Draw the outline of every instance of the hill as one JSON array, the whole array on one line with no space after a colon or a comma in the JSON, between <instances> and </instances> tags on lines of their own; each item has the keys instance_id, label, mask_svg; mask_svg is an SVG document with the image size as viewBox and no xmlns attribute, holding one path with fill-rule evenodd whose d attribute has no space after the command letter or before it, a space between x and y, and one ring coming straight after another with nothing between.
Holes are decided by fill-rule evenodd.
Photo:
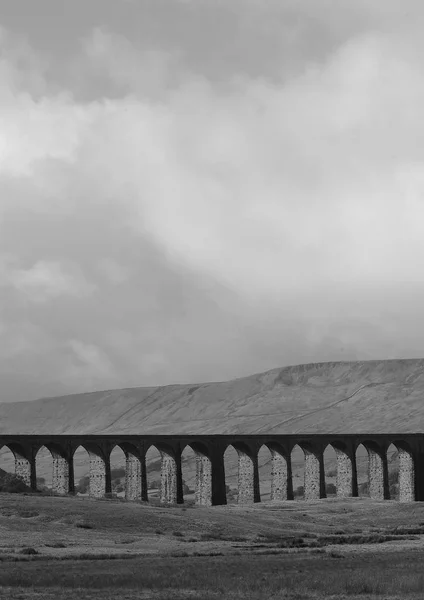
<instances>
[{"instance_id":1,"label":"hill","mask_svg":"<svg viewBox=\"0 0 424 600\"><path fill-rule=\"evenodd\" d=\"M159 434L268 433L359 433L386 432L409 433L424 431L424 359L316 363L285 367L226 382L148 387L103 391L49 398L26 402L0 404L0 433L78 434L87 433Z\"/></svg>"}]
</instances>

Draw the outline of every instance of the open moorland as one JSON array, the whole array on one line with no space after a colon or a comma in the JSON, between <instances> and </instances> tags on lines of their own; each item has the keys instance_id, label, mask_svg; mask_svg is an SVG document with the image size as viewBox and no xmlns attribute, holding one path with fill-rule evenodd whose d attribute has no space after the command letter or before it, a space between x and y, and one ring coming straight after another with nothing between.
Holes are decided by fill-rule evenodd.
<instances>
[{"instance_id":1,"label":"open moorland","mask_svg":"<svg viewBox=\"0 0 424 600\"><path fill-rule=\"evenodd\" d=\"M275 503L267 502L270 466L269 453L259 454L262 503L246 507L234 503L208 508L193 505L194 456L183 454L183 473L187 486L183 506L158 505L155 482L159 477L159 454L147 456L150 503L129 503L119 499L92 500L85 496L59 497L48 495L48 485L38 484L44 493L0 494L0 597L13 600L67 598L114 600L157 599L296 599L415 599L424 597L424 503L404 503L356 498L343 500L332 498L310 502L298 500ZM132 433L287 433L424 432L424 360L411 360L313 364L279 369L229 382L106 391L14 404L0 404L0 431L6 433ZM115 496L121 493L124 457L121 449L115 449L112 457ZM299 448L292 454L295 489L303 484L303 456ZM226 462L226 484L235 487L238 456L233 448ZM42 448L37 455L37 474L47 478L52 464L48 450ZM392 498L397 495L397 454L393 448L388 459ZM83 479L88 469L86 450L79 449L75 455L75 474ZM0 454L0 475L13 470L13 454L5 447ZM335 480L335 450L324 456L327 483ZM358 449L358 474L366 495L366 452Z\"/></svg>"},{"instance_id":2,"label":"open moorland","mask_svg":"<svg viewBox=\"0 0 424 600\"><path fill-rule=\"evenodd\" d=\"M356 499L262 503L247 507L232 505L209 508L194 506L164 506L109 500L51 497L39 495L0 494L0 597L13 600L67 598L114 600L157 599L280 599L333 598L404 599L424 597L424 503L401 504L397 502Z\"/></svg>"}]
</instances>

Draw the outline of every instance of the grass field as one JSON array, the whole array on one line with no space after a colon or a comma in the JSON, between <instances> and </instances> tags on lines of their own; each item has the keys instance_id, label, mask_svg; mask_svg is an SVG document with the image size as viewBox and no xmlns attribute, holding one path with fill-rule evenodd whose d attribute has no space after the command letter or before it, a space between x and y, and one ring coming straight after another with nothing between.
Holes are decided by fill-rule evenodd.
<instances>
[{"instance_id":1,"label":"grass field","mask_svg":"<svg viewBox=\"0 0 424 600\"><path fill-rule=\"evenodd\" d=\"M13 600L67 598L118 600L146 599L179 600L184 598L265 599L350 598L395 599L424 598L424 503L401 504L391 501L380 502L362 499L282 502L277 504L265 503L248 507L228 506L209 509L193 506L175 507L83 499L0 494L0 597Z\"/></svg>"}]
</instances>

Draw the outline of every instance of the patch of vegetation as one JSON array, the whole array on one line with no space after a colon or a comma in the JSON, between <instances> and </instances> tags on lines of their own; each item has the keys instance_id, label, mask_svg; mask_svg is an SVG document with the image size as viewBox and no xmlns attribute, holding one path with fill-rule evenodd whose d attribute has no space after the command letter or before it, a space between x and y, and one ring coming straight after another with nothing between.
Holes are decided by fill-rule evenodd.
<instances>
[{"instance_id":1,"label":"patch of vegetation","mask_svg":"<svg viewBox=\"0 0 424 600\"><path fill-rule=\"evenodd\" d=\"M87 521L76 521L74 524L74 526L81 529L85 529L89 530L94 529L94 525L91 523Z\"/></svg>"},{"instance_id":2,"label":"patch of vegetation","mask_svg":"<svg viewBox=\"0 0 424 600\"><path fill-rule=\"evenodd\" d=\"M0 477L0 492L11 493L31 493L32 491L23 478L17 475L5 472L2 473L6 473Z\"/></svg>"},{"instance_id":3,"label":"patch of vegetation","mask_svg":"<svg viewBox=\"0 0 424 600\"><path fill-rule=\"evenodd\" d=\"M26 547L22 549L21 549L19 553L25 555L34 555L39 554L37 550L32 547Z\"/></svg>"}]
</instances>

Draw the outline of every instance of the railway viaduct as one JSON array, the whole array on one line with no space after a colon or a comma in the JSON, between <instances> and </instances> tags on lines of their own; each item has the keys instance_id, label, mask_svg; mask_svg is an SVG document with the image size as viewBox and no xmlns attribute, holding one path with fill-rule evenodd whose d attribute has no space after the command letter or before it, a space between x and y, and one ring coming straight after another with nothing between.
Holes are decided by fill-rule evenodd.
<instances>
[{"instance_id":1,"label":"railway viaduct","mask_svg":"<svg viewBox=\"0 0 424 600\"><path fill-rule=\"evenodd\" d=\"M78 447L85 448L89 456L89 495L98 499L111 491L110 453L118 445L126 456L126 472L125 489L126 499L148 501L146 470L146 452L152 445L159 450L161 457L161 503L183 503L181 456L185 447L190 446L196 454L196 503L207 506L226 504L224 453L228 446L234 447L238 454L238 503L246 504L260 501L258 465L258 453L263 444L269 448L272 459L271 486L271 500L293 500L291 453L296 444L303 450L305 457L304 482L304 500L325 498L324 452L328 444L334 448L337 458L337 472L336 485L338 497L354 497L358 495L356 460L356 449L361 443L368 451L368 476L370 497L374 499L389 499L387 448L393 443L399 454L399 501L406 502L424 499L424 433L409 434L365 434L261 435L29 435L0 435L0 448L6 446L14 453L16 474L22 477L35 491L36 487L36 456L41 447L46 447L53 456L52 490L58 494L74 493L73 455Z\"/></svg>"}]
</instances>

